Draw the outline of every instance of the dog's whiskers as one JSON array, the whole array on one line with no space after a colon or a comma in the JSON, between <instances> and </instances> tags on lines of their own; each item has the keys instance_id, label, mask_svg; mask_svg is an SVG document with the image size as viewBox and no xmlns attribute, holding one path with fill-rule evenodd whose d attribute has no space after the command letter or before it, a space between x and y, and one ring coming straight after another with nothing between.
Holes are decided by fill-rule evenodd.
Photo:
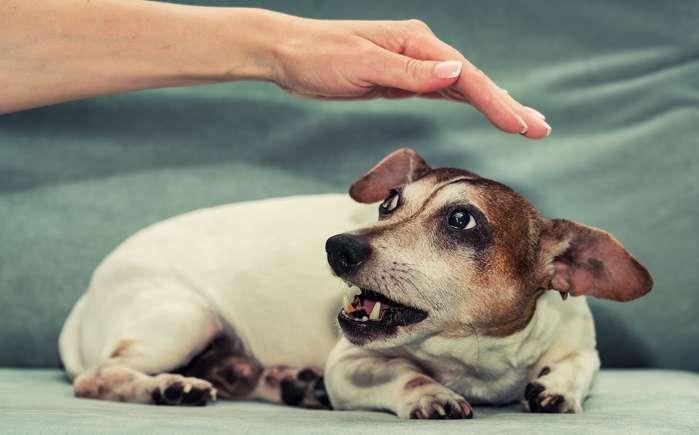
<instances>
[{"instance_id":1,"label":"dog's whiskers","mask_svg":"<svg viewBox=\"0 0 699 435\"><path fill-rule=\"evenodd\" d=\"M410 269L401 269L394 267L387 269L387 272L392 281L396 284L402 282L412 287L417 294L426 302L436 308L439 308L443 305L437 301L431 296L428 297L416 283L415 283L413 274L414 270ZM427 284L430 285L432 281L425 275L424 275L427 279Z\"/></svg>"}]
</instances>

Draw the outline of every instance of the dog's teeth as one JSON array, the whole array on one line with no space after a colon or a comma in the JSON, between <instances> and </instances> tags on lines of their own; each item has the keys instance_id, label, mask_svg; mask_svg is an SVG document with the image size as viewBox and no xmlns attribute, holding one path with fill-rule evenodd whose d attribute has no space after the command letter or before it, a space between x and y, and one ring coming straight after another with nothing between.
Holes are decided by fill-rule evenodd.
<instances>
[{"instance_id":1,"label":"dog's teeth","mask_svg":"<svg viewBox=\"0 0 699 435\"><path fill-rule=\"evenodd\" d=\"M361 321L365 322L366 320L367 322L368 318L367 316L363 316L361 319Z\"/></svg>"},{"instance_id":2,"label":"dog's teeth","mask_svg":"<svg viewBox=\"0 0 699 435\"><path fill-rule=\"evenodd\" d=\"M376 302L371 311L369 315L369 319L374 320L378 320L380 315L381 304L380 302Z\"/></svg>"},{"instance_id":3,"label":"dog's teeth","mask_svg":"<svg viewBox=\"0 0 699 435\"><path fill-rule=\"evenodd\" d=\"M350 286L347 290L344 291L344 293L350 300L351 302L354 298L354 296L361 294L361 289L354 287Z\"/></svg>"},{"instance_id":4,"label":"dog's teeth","mask_svg":"<svg viewBox=\"0 0 699 435\"><path fill-rule=\"evenodd\" d=\"M348 314L354 312L352 311L356 311L356 309L350 302L349 296L347 294L343 294L343 311Z\"/></svg>"}]
</instances>

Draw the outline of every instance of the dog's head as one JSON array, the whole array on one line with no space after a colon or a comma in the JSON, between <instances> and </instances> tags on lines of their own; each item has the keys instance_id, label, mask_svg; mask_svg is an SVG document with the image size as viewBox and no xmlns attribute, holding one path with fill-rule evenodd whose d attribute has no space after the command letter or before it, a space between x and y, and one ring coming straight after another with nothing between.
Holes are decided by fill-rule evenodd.
<instances>
[{"instance_id":1,"label":"dog's head","mask_svg":"<svg viewBox=\"0 0 699 435\"><path fill-rule=\"evenodd\" d=\"M378 222L370 227L330 237L326 244L328 260L335 274L362 292L346 299L337 318L345 335L353 343L375 348L399 345L436 334L462 336L475 332L495 336L506 336L525 328L533 315L538 297L546 290L560 291L562 297L584 295L621 301L633 300L648 292L652 286L652 276L609 233L570 221L544 218L525 198L506 186L468 171L450 168L433 169L412 149L399 149L385 158L366 174L353 183L350 192L351 198L363 203L381 202L378 211Z\"/></svg>"}]
</instances>

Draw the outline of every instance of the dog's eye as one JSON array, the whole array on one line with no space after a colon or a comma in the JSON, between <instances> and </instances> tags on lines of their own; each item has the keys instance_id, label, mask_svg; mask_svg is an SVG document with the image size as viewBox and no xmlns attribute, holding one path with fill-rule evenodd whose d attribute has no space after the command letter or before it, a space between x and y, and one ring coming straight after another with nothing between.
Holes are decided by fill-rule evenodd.
<instances>
[{"instance_id":1,"label":"dog's eye","mask_svg":"<svg viewBox=\"0 0 699 435\"><path fill-rule=\"evenodd\" d=\"M471 229L476 226L476 221L472 215L468 211L461 209L456 210L452 211L448 218L448 224L451 228L462 230Z\"/></svg>"},{"instance_id":2,"label":"dog's eye","mask_svg":"<svg viewBox=\"0 0 699 435\"><path fill-rule=\"evenodd\" d=\"M400 191L397 189L391 189L388 196L386 198L381 204L379 208L379 213L382 215L390 214L392 212L399 206L400 198Z\"/></svg>"}]
</instances>

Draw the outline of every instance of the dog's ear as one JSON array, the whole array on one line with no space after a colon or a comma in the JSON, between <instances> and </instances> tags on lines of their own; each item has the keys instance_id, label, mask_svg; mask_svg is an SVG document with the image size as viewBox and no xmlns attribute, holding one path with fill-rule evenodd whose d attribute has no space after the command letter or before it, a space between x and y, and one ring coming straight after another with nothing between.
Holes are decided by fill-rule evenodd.
<instances>
[{"instance_id":1,"label":"dog's ear","mask_svg":"<svg viewBox=\"0 0 699 435\"><path fill-rule=\"evenodd\" d=\"M590 295L595 297L620 301L628 301L638 298L651 290L654 281L648 271L629 254L619 241L610 234L599 229L579 224L571 221L554 219L545 221L542 230L540 249L541 258L544 263L545 275L543 287L560 291L562 296L571 295Z\"/></svg>"},{"instance_id":2,"label":"dog's ear","mask_svg":"<svg viewBox=\"0 0 699 435\"><path fill-rule=\"evenodd\" d=\"M412 148L402 148L391 153L382 160L367 173L355 181L350 187L349 194L356 201L362 203L373 203L384 199L392 188L415 181L432 169Z\"/></svg>"}]
</instances>

